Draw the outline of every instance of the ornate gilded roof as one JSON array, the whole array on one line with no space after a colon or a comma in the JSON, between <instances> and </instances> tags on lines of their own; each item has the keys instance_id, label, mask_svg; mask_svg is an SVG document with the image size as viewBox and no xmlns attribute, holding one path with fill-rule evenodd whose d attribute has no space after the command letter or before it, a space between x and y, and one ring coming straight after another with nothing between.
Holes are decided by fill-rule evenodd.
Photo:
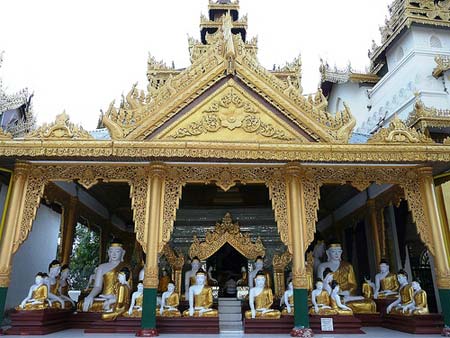
<instances>
[{"instance_id":1,"label":"ornate gilded roof","mask_svg":"<svg viewBox=\"0 0 450 338\"><path fill-rule=\"evenodd\" d=\"M380 27L381 39L381 45L377 46L374 42L369 53L372 62L373 70L379 66L378 58L405 27L409 28L413 23L436 26L443 27L450 27L450 0L394 0L389 7L389 18L386 18L384 26Z\"/></svg>"},{"instance_id":2,"label":"ornate gilded roof","mask_svg":"<svg viewBox=\"0 0 450 338\"><path fill-rule=\"evenodd\" d=\"M417 97L415 102L414 109L409 115L406 121L407 125L423 132L429 127L446 128L450 127L450 110L440 109L425 106L425 104Z\"/></svg>"},{"instance_id":3,"label":"ornate gilded roof","mask_svg":"<svg viewBox=\"0 0 450 338\"><path fill-rule=\"evenodd\" d=\"M180 137L180 133L165 134L164 130L171 129L182 119L196 114L201 119L191 122L191 127L195 126L198 130L205 127L205 123L198 128L197 124L206 119L213 124L213 117L201 103L231 87L240 100L259 108L258 112L272 121L270 128L281 128L285 134L295 135L281 138L285 141L308 142L347 143L355 122L348 107L334 115L328 112L326 99L320 92L314 97L307 98L301 95L301 59L297 58L279 71L270 72L259 63L256 56L257 50L257 42L255 38L246 43L240 34L233 34L232 30L237 21L227 14L219 18L220 25L215 33L206 35L206 43L189 38L189 45L192 65L182 70L176 70L150 57L148 73L150 82L147 92L139 90L134 85L118 108L112 102L103 118L103 123L109 129L112 139L138 140L161 139L161 134L165 135L165 140L175 140ZM227 113L229 121L242 118L242 111L236 109ZM257 118L251 120L259 125L268 124L267 120ZM243 139L233 138L233 140L253 142L250 134ZM249 112L243 114L248 118L257 116ZM220 136L217 141L225 141ZM220 102L221 96L214 102ZM234 104L233 109L239 106Z\"/></svg>"},{"instance_id":4,"label":"ornate gilded roof","mask_svg":"<svg viewBox=\"0 0 450 338\"><path fill-rule=\"evenodd\" d=\"M432 74L436 79L443 75L446 71L450 70L450 57L448 56L437 55L435 58L436 67L433 69L433 73Z\"/></svg>"}]
</instances>

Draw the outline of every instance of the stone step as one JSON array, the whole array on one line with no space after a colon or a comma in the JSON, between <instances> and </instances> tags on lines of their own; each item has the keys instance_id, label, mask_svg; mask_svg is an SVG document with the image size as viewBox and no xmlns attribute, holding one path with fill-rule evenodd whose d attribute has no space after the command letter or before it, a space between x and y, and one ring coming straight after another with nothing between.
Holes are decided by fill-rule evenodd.
<instances>
[{"instance_id":1,"label":"stone step","mask_svg":"<svg viewBox=\"0 0 450 338\"><path fill-rule=\"evenodd\" d=\"M223 313L219 312L219 319L220 323L225 322L234 322L241 321L242 317L241 313Z\"/></svg>"},{"instance_id":2,"label":"stone step","mask_svg":"<svg viewBox=\"0 0 450 338\"><path fill-rule=\"evenodd\" d=\"M219 325L220 331L221 333L228 332L241 332L243 331L243 327L242 323L238 324L221 324Z\"/></svg>"},{"instance_id":3,"label":"stone step","mask_svg":"<svg viewBox=\"0 0 450 338\"><path fill-rule=\"evenodd\" d=\"M241 306L221 306L219 305L218 309L219 313L230 314L237 313L241 313Z\"/></svg>"}]
</instances>

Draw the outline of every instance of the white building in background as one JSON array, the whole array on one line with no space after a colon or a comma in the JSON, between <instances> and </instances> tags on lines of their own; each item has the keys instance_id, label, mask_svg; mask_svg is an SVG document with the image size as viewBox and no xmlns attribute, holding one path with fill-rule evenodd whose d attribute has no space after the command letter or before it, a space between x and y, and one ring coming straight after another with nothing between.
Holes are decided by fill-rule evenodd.
<instances>
[{"instance_id":1,"label":"white building in background","mask_svg":"<svg viewBox=\"0 0 450 338\"><path fill-rule=\"evenodd\" d=\"M450 7L449 1L395 0L389 8L389 17L381 29L381 45L377 46L374 41L369 53L370 69L365 72L359 72L352 69L350 65L345 70L333 69L323 62L321 66L321 88L329 103L329 111L334 112L342 110L344 102L348 104L357 121L355 136L372 133L383 126L387 126L396 114L410 126L427 129L430 134L436 134L435 140L442 141L449 132L442 122L447 119L450 124L450 100L449 92L450 86ZM440 123L431 123L432 117L440 119ZM420 123L423 118L427 115L428 123Z\"/></svg>"}]
</instances>

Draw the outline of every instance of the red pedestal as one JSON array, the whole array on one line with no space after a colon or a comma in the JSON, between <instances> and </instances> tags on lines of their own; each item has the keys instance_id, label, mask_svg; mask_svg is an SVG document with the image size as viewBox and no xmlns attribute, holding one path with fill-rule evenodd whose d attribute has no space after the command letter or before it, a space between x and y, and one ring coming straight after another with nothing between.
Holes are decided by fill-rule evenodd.
<instances>
[{"instance_id":1,"label":"red pedestal","mask_svg":"<svg viewBox=\"0 0 450 338\"><path fill-rule=\"evenodd\" d=\"M70 323L71 310L51 309L43 309L45 310L25 311L18 311L11 314L11 327L3 333L9 335L43 335L67 329L71 328Z\"/></svg>"},{"instance_id":2,"label":"red pedestal","mask_svg":"<svg viewBox=\"0 0 450 338\"><path fill-rule=\"evenodd\" d=\"M219 323L219 317L183 317L175 318L157 317L156 327L159 333L180 333L207 334L217 334L220 332Z\"/></svg>"},{"instance_id":3,"label":"red pedestal","mask_svg":"<svg viewBox=\"0 0 450 338\"><path fill-rule=\"evenodd\" d=\"M329 333L346 334L365 334L361 329L362 325L361 320L352 315L350 316L322 316L310 315L310 326L314 333L318 333L325 334ZM334 331L321 331L321 318L333 318L333 323Z\"/></svg>"},{"instance_id":4,"label":"red pedestal","mask_svg":"<svg viewBox=\"0 0 450 338\"><path fill-rule=\"evenodd\" d=\"M417 334L441 334L444 326L443 319L441 315L437 314L428 314L430 315L412 316L386 315L384 318L383 327L391 329L408 333Z\"/></svg>"},{"instance_id":5,"label":"red pedestal","mask_svg":"<svg viewBox=\"0 0 450 338\"><path fill-rule=\"evenodd\" d=\"M100 318L99 320L90 323L89 326L85 327L84 332L87 333L137 333L138 331L142 331L141 326L141 318L135 318L119 317L113 321L105 321Z\"/></svg>"},{"instance_id":6,"label":"red pedestal","mask_svg":"<svg viewBox=\"0 0 450 338\"><path fill-rule=\"evenodd\" d=\"M267 334L290 334L294 325L294 321L293 316L281 316L281 319L248 319L244 318L244 332L252 334L254 333Z\"/></svg>"},{"instance_id":7,"label":"red pedestal","mask_svg":"<svg viewBox=\"0 0 450 338\"><path fill-rule=\"evenodd\" d=\"M380 313L375 313L377 314L354 314L354 316L360 320L361 320L361 325L364 327L381 327L383 322L383 319Z\"/></svg>"},{"instance_id":8,"label":"red pedestal","mask_svg":"<svg viewBox=\"0 0 450 338\"><path fill-rule=\"evenodd\" d=\"M396 300L396 298L392 298L388 299L384 298L386 299L374 299L375 304L376 302L377 310L383 318L384 315L386 315L386 310L389 305L390 304Z\"/></svg>"}]
</instances>

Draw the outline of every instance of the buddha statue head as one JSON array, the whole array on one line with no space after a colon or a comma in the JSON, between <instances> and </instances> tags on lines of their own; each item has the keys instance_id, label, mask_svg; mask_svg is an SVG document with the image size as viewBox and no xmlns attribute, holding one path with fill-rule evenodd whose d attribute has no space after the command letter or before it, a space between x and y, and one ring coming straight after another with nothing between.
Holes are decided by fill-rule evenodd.
<instances>
[{"instance_id":1,"label":"buddha statue head","mask_svg":"<svg viewBox=\"0 0 450 338\"><path fill-rule=\"evenodd\" d=\"M397 275L397 279L401 286L408 283L408 275L406 271L402 269L398 271Z\"/></svg>"},{"instance_id":2,"label":"buddha statue head","mask_svg":"<svg viewBox=\"0 0 450 338\"><path fill-rule=\"evenodd\" d=\"M264 260L262 256L258 256L256 259L255 264L255 270L262 270L264 265Z\"/></svg>"},{"instance_id":3,"label":"buddha statue head","mask_svg":"<svg viewBox=\"0 0 450 338\"><path fill-rule=\"evenodd\" d=\"M38 272L35 277L35 284L38 285L42 285L44 282L44 276L42 272Z\"/></svg>"},{"instance_id":4,"label":"buddha statue head","mask_svg":"<svg viewBox=\"0 0 450 338\"><path fill-rule=\"evenodd\" d=\"M42 273L43 282L46 284L50 287L50 282L49 275L46 273Z\"/></svg>"},{"instance_id":5,"label":"buddha statue head","mask_svg":"<svg viewBox=\"0 0 450 338\"><path fill-rule=\"evenodd\" d=\"M167 291L171 293L173 293L175 289L175 287L174 283L170 282L169 282L167 287L168 289Z\"/></svg>"},{"instance_id":6,"label":"buddha statue head","mask_svg":"<svg viewBox=\"0 0 450 338\"><path fill-rule=\"evenodd\" d=\"M142 280L140 280L137 285L137 291L141 293L142 293L144 289L144 285Z\"/></svg>"},{"instance_id":7,"label":"buddha statue head","mask_svg":"<svg viewBox=\"0 0 450 338\"><path fill-rule=\"evenodd\" d=\"M200 268L196 273L196 285L202 285L202 287L205 283L207 278L206 272L202 269Z\"/></svg>"},{"instance_id":8,"label":"buddha statue head","mask_svg":"<svg viewBox=\"0 0 450 338\"><path fill-rule=\"evenodd\" d=\"M315 287L316 285L316 289L319 291L322 291L323 289L323 283L321 279L317 279L316 282Z\"/></svg>"},{"instance_id":9,"label":"buddha statue head","mask_svg":"<svg viewBox=\"0 0 450 338\"><path fill-rule=\"evenodd\" d=\"M193 271L196 271L200 269L201 267L201 263L198 257L194 257L191 262L191 267Z\"/></svg>"},{"instance_id":10,"label":"buddha statue head","mask_svg":"<svg viewBox=\"0 0 450 338\"><path fill-rule=\"evenodd\" d=\"M61 279L65 279L64 280L68 278L70 270L69 267L69 265L65 264L61 267L61 271L60 273Z\"/></svg>"},{"instance_id":11,"label":"buddha statue head","mask_svg":"<svg viewBox=\"0 0 450 338\"><path fill-rule=\"evenodd\" d=\"M265 276L265 274L261 271L260 271L256 274L255 281L255 286L257 287L264 288L266 279Z\"/></svg>"},{"instance_id":12,"label":"buddha statue head","mask_svg":"<svg viewBox=\"0 0 450 338\"><path fill-rule=\"evenodd\" d=\"M116 238L111 242L108 252L109 262L122 262L125 254L125 250L123 248L123 243L120 239Z\"/></svg>"},{"instance_id":13,"label":"buddha statue head","mask_svg":"<svg viewBox=\"0 0 450 338\"><path fill-rule=\"evenodd\" d=\"M118 274L117 277L120 284L127 284L128 281L130 277L130 271L128 267L123 267Z\"/></svg>"},{"instance_id":14,"label":"buddha statue head","mask_svg":"<svg viewBox=\"0 0 450 338\"><path fill-rule=\"evenodd\" d=\"M341 244L336 242L333 242L329 244L327 250L326 249L327 256L327 260L330 261L340 261L341 259L342 252L343 252Z\"/></svg>"},{"instance_id":15,"label":"buddha statue head","mask_svg":"<svg viewBox=\"0 0 450 338\"><path fill-rule=\"evenodd\" d=\"M421 291L421 286L419 282L417 281L413 281L411 284L412 287L415 292L419 291L420 289Z\"/></svg>"},{"instance_id":16,"label":"buddha statue head","mask_svg":"<svg viewBox=\"0 0 450 338\"><path fill-rule=\"evenodd\" d=\"M48 269L50 277L55 278L60 274L61 270L61 265L59 261L57 260L53 260L49 265Z\"/></svg>"},{"instance_id":17,"label":"buddha statue head","mask_svg":"<svg viewBox=\"0 0 450 338\"><path fill-rule=\"evenodd\" d=\"M383 259L381 260L380 261L379 268L381 273L389 273L389 264L387 260Z\"/></svg>"}]
</instances>

